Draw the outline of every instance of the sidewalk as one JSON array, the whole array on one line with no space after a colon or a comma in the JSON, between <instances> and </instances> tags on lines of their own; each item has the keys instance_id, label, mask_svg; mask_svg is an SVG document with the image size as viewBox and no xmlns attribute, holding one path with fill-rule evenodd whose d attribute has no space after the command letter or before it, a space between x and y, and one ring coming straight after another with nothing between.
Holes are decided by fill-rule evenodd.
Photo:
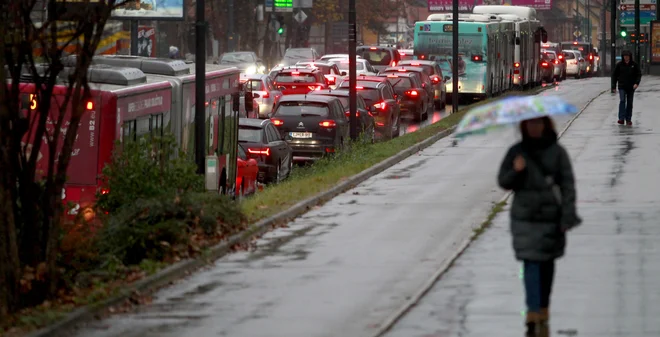
<instances>
[{"instance_id":1,"label":"sidewalk","mask_svg":"<svg viewBox=\"0 0 660 337\"><path fill-rule=\"evenodd\" d=\"M584 220L583 225L569 234L566 256L558 262L551 307L551 335L647 337L660 336L660 167L660 78L645 76L635 98L633 127L617 126L618 95L603 95L578 118L560 140L571 155L578 184L578 209ZM519 263L514 260L508 227L508 209L496 217L491 228L475 241L418 305L389 332L387 337L475 336L523 336L524 297Z\"/></svg>"}]
</instances>

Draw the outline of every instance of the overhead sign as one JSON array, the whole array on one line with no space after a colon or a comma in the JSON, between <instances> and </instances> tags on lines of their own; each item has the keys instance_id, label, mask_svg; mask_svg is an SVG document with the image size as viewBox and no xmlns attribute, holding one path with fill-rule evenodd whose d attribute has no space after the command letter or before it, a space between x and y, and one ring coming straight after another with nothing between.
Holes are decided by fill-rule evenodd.
<instances>
[{"instance_id":1,"label":"overhead sign","mask_svg":"<svg viewBox=\"0 0 660 337\"><path fill-rule=\"evenodd\" d=\"M293 12L293 0L272 0L273 2L273 7L275 12Z\"/></svg>"},{"instance_id":2,"label":"overhead sign","mask_svg":"<svg viewBox=\"0 0 660 337\"><path fill-rule=\"evenodd\" d=\"M657 4L657 0L639 0L640 5L649 4ZM625 5L633 5L634 7L635 1L635 0L620 0L620 4Z\"/></svg>"},{"instance_id":3,"label":"overhead sign","mask_svg":"<svg viewBox=\"0 0 660 337\"><path fill-rule=\"evenodd\" d=\"M154 20L183 20L184 4L184 0L137 0L133 1L129 1L123 6L114 10L112 13L112 19Z\"/></svg>"},{"instance_id":4,"label":"overhead sign","mask_svg":"<svg viewBox=\"0 0 660 337\"><path fill-rule=\"evenodd\" d=\"M620 13L620 25L635 25L635 11L625 11ZM650 11L646 11L640 11L640 25L648 25L652 21L656 19L656 10Z\"/></svg>"},{"instance_id":5,"label":"overhead sign","mask_svg":"<svg viewBox=\"0 0 660 337\"><path fill-rule=\"evenodd\" d=\"M640 3L640 11L648 11L652 10L655 11L656 9L656 5L654 4L645 4L641 5ZM635 8L634 4L629 4L623 5L623 4L619 6L620 11L630 11L634 12Z\"/></svg>"}]
</instances>

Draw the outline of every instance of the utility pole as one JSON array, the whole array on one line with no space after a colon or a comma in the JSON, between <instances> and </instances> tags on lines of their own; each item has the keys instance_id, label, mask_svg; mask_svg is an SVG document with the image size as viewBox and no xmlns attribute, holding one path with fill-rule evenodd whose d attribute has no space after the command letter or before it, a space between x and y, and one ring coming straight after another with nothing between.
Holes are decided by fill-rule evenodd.
<instances>
[{"instance_id":1,"label":"utility pole","mask_svg":"<svg viewBox=\"0 0 660 337\"><path fill-rule=\"evenodd\" d=\"M234 34L235 30L234 21L234 0L228 0L228 50L229 52L233 52L235 48Z\"/></svg>"},{"instance_id":2,"label":"utility pole","mask_svg":"<svg viewBox=\"0 0 660 337\"><path fill-rule=\"evenodd\" d=\"M206 52L206 37L205 8L204 0L196 0L196 28L195 73L195 117L194 121L195 125L195 159L197 166L197 174L205 174L205 150L206 146L205 137L205 74Z\"/></svg>"},{"instance_id":3,"label":"utility pole","mask_svg":"<svg viewBox=\"0 0 660 337\"><path fill-rule=\"evenodd\" d=\"M587 33L588 38L588 42L591 43L592 41L592 31L590 15L590 0L587 0L586 6L587 20L587 29L588 35Z\"/></svg>"},{"instance_id":4,"label":"utility pole","mask_svg":"<svg viewBox=\"0 0 660 337\"><path fill-rule=\"evenodd\" d=\"M459 78L459 74L458 59L459 55L458 51L459 43L459 0L452 0L452 31L453 35L452 50L452 114L458 112Z\"/></svg>"},{"instance_id":5,"label":"utility pole","mask_svg":"<svg viewBox=\"0 0 660 337\"><path fill-rule=\"evenodd\" d=\"M349 0L349 15L348 19L349 23L348 31L349 35L349 101L350 116L349 118L350 126L350 136L353 141L358 140L357 115L356 116L357 108L357 96L356 59L357 38L356 19L356 0Z\"/></svg>"},{"instance_id":6,"label":"utility pole","mask_svg":"<svg viewBox=\"0 0 660 337\"><path fill-rule=\"evenodd\" d=\"M610 73L614 72L614 68L616 63L616 50L617 28L617 9L616 5L617 1L615 0L610 0L611 22L611 47L610 52L611 50L610 61Z\"/></svg>"},{"instance_id":7,"label":"utility pole","mask_svg":"<svg viewBox=\"0 0 660 337\"><path fill-rule=\"evenodd\" d=\"M130 23L131 44L130 49L130 54L134 56L138 56L138 37L139 21L137 20L131 20Z\"/></svg>"},{"instance_id":8,"label":"utility pole","mask_svg":"<svg viewBox=\"0 0 660 337\"><path fill-rule=\"evenodd\" d=\"M635 8L635 15L634 28L636 36L635 43L635 62L639 65L637 66L641 66L641 62L640 39L641 34L640 21L640 0L635 0L634 4Z\"/></svg>"}]
</instances>

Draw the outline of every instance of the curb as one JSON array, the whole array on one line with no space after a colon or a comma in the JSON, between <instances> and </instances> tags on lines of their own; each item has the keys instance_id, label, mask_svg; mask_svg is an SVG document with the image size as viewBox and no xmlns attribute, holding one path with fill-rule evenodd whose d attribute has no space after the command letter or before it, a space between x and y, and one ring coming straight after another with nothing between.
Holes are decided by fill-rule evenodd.
<instances>
[{"instance_id":1,"label":"curb","mask_svg":"<svg viewBox=\"0 0 660 337\"><path fill-rule=\"evenodd\" d=\"M417 291L400 307L391 315L386 318L379 326L378 331L371 336L376 337L381 337L386 333L415 306L420 302L426 293L428 293L442 276L447 272L454 263L467 249L476 238L472 236L462 241L458 246L458 250L448 259L442 265L424 284L421 288ZM609 90L605 90L598 94L587 102L581 110L567 122L564 128L557 134L558 140L567 131L572 124L590 105L590 104ZM507 201L514 192L508 190L496 204Z\"/></svg>"},{"instance_id":2,"label":"curb","mask_svg":"<svg viewBox=\"0 0 660 337\"><path fill-rule=\"evenodd\" d=\"M162 287L182 278L222 257L231 251L231 247L251 239L255 236L263 234L279 223L292 220L305 213L311 208L317 205L322 204L342 193L353 188L368 179L378 174L442 139L452 134L457 126L453 126L409 147L371 167L351 177L328 190L298 203L288 209L255 223L242 232L231 237L227 240L210 248L207 254L196 258L182 261L169 266L162 270L123 289L116 295L101 302L83 307L75 310L59 321L27 335L29 337L54 337L62 335L71 330L77 325L93 320L110 307L123 303L134 295L147 294L151 293Z\"/></svg>"}]
</instances>

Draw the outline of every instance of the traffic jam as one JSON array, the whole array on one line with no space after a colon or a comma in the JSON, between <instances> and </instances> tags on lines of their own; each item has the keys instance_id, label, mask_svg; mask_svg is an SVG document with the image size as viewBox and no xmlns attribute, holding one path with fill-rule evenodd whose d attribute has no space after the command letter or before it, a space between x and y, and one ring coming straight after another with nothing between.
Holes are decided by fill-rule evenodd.
<instances>
[{"instance_id":1,"label":"traffic jam","mask_svg":"<svg viewBox=\"0 0 660 337\"><path fill-rule=\"evenodd\" d=\"M245 51L224 53L215 64L207 64L205 73L207 143L205 154L217 156L217 191L237 197L254 194L265 184L274 184L287 179L299 163L308 163L347 149L349 145L349 54L320 55L312 48L288 48L278 64L268 70L255 52ZM89 129L93 133L80 135L69 169L70 180L63 191L64 202L74 204L70 215L75 215L92 205L94 196L103 185L99 177L104 166L110 159L115 142L153 135L174 134L180 149L194 158L195 64L183 60L114 55L97 55L89 71L93 98L85 105L90 112ZM593 44L571 41L558 43L548 42L547 35L530 8L514 6L475 6L472 14L462 15L459 21L460 39L458 65L458 99L465 104L494 97L510 90L526 90L546 84L555 84L568 78L581 78L601 74L600 57ZM357 47L356 63L357 118L361 142L370 143L387 141L400 136L406 123L433 123L450 113L444 109L452 97L452 14L434 14L416 24L413 50L378 45ZM30 108L35 84L21 83L25 108ZM76 64L75 55L63 63L71 69ZM66 91L63 86L54 92L57 98ZM531 45L535 48L523 49L521 45Z\"/></svg>"}]
</instances>

